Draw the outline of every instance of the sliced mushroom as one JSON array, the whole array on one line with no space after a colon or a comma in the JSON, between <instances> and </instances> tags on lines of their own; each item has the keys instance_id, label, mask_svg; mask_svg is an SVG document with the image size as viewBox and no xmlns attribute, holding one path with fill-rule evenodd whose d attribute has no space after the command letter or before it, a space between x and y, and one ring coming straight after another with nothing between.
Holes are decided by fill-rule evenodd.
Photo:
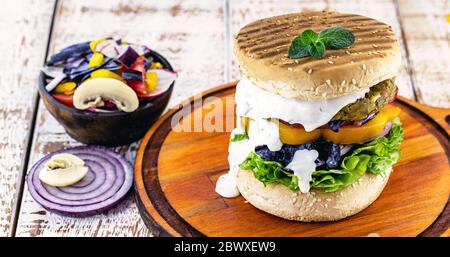
<instances>
[{"instance_id":1,"label":"sliced mushroom","mask_svg":"<svg viewBox=\"0 0 450 257\"><path fill-rule=\"evenodd\" d=\"M88 168L84 165L84 161L78 157L71 154L64 153L52 156L50 160L46 162L39 174L39 179L43 182L49 185L59 187L63 187L75 184L86 176L88 172Z\"/></svg>"},{"instance_id":2,"label":"sliced mushroom","mask_svg":"<svg viewBox=\"0 0 450 257\"><path fill-rule=\"evenodd\" d=\"M83 110L93 107L104 106L104 100L111 100L116 104L117 108L125 112L131 112L137 109L139 105L139 100L134 90L124 83L118 80L109 78L93 78L84 82L75 90L73 99L75 108Z\"/></svg>"}]
</instances>

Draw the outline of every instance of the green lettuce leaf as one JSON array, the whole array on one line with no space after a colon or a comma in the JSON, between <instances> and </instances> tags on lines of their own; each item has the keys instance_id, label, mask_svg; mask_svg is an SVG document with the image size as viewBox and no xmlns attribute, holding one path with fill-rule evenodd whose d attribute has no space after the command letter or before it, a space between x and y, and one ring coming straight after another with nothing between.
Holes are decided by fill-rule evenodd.
<instances>
[{"instance_id":1,"label":"green lettuce leaf","mask_svg":"<svg viewBox=\"0 0 450 257\"><path fill-rule=\"evenodd\" d=\"M251 152L245 161L241 165L240 163L240 168L246 170L252 170L255 177L260 181L264 183L264 185L269 184L275 184L280 183L290 188L291 190L296 191L298 190L298 178L294 174L283 169L281 164L275 161L268 161L259 156L255 152Z\"/></svg>"},{"instance_id":2,"label":"green lettuce leaf","mask_svg":"<svg viewBox=\"0 0 450 257\"><path fill-rule=\"evenodd\" d=\"M243 133L244 134L236 134L229 140L232 142L236 142L249 139L247 134Z\"/></svg>"},{"instance_id":3,"label":"green lettuce leaf","mask_svg":"<svg viewBox=\"0 0 450 257\"><path fill-rule=\"evenodd\" d=\"M336 192L350 185L357 180L367 172L379 175L399 160L400 156L399 146L403 140L403 131L399 118L394 120L390 133L386 136L378 138L354 150L350 156L345 157L342 161L339 169L323 170L315 171L312 175L311 187L324 190L326 192ZM256 178L265 184L273 184L280 183L288 187L294 191L298 191L298 178L291 172L284 170L279 162L265 160L255 153L253 151L240 166L242 169L251 170Z\"/></svg>"},{"instance_id":4,"label":"green lettuce leaf","mask_svg":"<svg viewBox=\"0 0 450 257\"><path fill-rule=\"evenodd\" d=\"M393 121L393 124L390 132L387 136L378 138L357 149L353 151L352 155L357 155L363 153L370 155L371 159L368 165L368 171L374 174L380 174L395 163L400 159L400 153L399 146L403 140L403 130L401 126L400 120L398 118Z\"/></svg>"},{"instance_id":5,"label":"green lettuce leaf","mask_svg":"<svg viewBox=\"0 0 450 257\"><path fill-rule=\"evenodd\" d=\"M311 186L314 188L320 188L327 192L333 192L338 191L348 186L360 178L367 171L377 175L381 174L400 159L400 154L399 146L403 140L403 130L399 119L398 118L394 120L390 133L386 136L378 138L354 150L350 156L344 158L341 164L341 169L335 170L320 170L313 173L312 176Z\"/></svg>"}]
</instances>

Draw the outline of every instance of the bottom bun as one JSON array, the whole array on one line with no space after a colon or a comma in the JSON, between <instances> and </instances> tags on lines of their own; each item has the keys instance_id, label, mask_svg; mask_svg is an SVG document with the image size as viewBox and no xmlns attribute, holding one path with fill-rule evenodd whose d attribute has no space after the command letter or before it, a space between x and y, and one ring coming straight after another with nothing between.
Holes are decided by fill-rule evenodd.
<instances>
[{"instance_id":1,"label":"bottom bun","mask_svg":"<svg viewBox=\"0 0 450 257\"><path fill-rule=\"evenodd\" d=\"M254 177L252 171L241 170L238 174L237 184L240 192L247 201L257 208L276 216L286 219L306 222L317 221L336 221L355 214L361 211L367 207L378 198L385 186L389 178L392 168L389 168L383 175L375 175L367 173L351 185L337 192L329 193L319 190L313 189L308 193L304 194L300 192L296 193L292 191L286 186L279 184L265 185Z\"/></svg>"}]
</instances>

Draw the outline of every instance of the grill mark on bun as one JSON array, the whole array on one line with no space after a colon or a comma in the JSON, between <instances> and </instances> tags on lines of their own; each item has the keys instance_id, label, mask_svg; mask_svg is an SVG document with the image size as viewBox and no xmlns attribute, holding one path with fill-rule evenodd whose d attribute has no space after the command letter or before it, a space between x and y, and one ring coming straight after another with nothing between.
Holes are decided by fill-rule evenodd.
<instances>
[{"instance_id":1,"label":"grill mark on bun","mask_svg":"<svg viewBox=\"0 0 450 257\"><path fill-rule=\"evenodd\" d=\"M375 54L370 54L372 55L367 54L353 55L351 58L347 59L333 59L334 64L337 65L354 64L350 62L352 61L355 63L364 63L364 61L370 60L374 58L374 57L378 57L380 58L386 54L382 52L381 53ZM310 68L323 71L336 68L334 66L327 63L319 63L315 65ZM362 64L358 64L356 65L360 65Z\"/></svg>"},{"instance_id":2,"label":"grill mark on bun","mask_svg":"<svg viewBox=\"0 0 450 257\"><path fill-rule=\"evenodd\" d=\"M263 59L265 55L261 52L269 52L269 50L273 48L277 48L288 49L290 44L292 41L291 39L271 40L278 37L274 36L266 39L268 41L260 40L262 39L257 39L254 41L245 45L240 46L241 49L245 48L250 53L258 54ZM396 40L387 40L383 39L370 41L372 40L365 40L360 43L360 45L368 44L373 43L377 44L394 42ZM358 38L368 36L370 36L373 30L369 30L368 32L360 33L354 33L355 37ZM390 35L390 33L380 33L376 35L379 36L384 37ZM258 43L260 42L266 42L264 43Z\"/></svg>"},{"instance_id":3,"label":"grill mark on bun","mask_svg":"<svg viewBox=\"0 0 450 257\"><path fill-rule=\"evenodd\" d=\"M276 48L282 46L287 46L285 45L292 43L290 42L292 41L283 39L284 40L277 41L267 44L268 43L259 44L258 46L254 47L248 48L248 52L251 53L257 53L266 50Z\"/></svg>"},{"instance_id":4,"label":"grill mark on bun","mask_svg":"<svg viewBox=\"0 0 450 257\"><path fill-rule=\"evenodd\" d=\"M270 31L270 29L285 29L289 27L287 23L286 23L282 25L276 24L272 24L268 26L257 28L252 29L247 31L243 31L239 32L238 36L249 36L255 33L263 31Z\"/></svg>"},{"instance_id":5,"label":"grill mark on bun","mask_svg":"<svg viewBox=\"0 0 450 257\"><path fill-rule=\"evenodd\" d=\"M260 20L252 23L242 29L236 37L237 47L248 54L251 58L260 59L270 58L275 59L273 63L278 63L282 67L286 67L286 63L281 61L285 56L292 40L300 33L306 29L310 28L317 32L327 27L336 26L342 26L348 29L354 33L356 41L348 50L353 52L372 51L380 51L384 46L396 41L395 36L390 27L383 23L367 17L351 14L338 14L330 12L318 12L306 18L293 15L285 15L278 17ZM288 67L296 67L306 63L310 63L322 62L319 60L311 60L308 58L302 58L295 61L289 62ZM345 49L340 49L334 55L342 57L347 60ZM374 46L372 50L366 47L371 44L378 45L378 50ZM327 63L326 59L323 63Z\"/></svg>"},{"instance_id":6,"label":"grill mark on bun","mask_svg":"<svg viewBox=\"0 0 450 257\"><path fill-rule=\"evenodd\" d=\"M256 36L252 38L254 39L262 38L268 35L271 35L275 33L279 33L285 31L286 28L274 28L276 29L269 30L265 30L261 31L264 32L261 34L255 35ZM240 35L238 33L238 36L249 36L248 34ZM246 41L241 41L244 42Z\"/></svg>"},{"instance_id":7,"label":"grill mark on bun","mask_svg":"<svg viewBox=\"0 0 450 257\"><path fill-rule=\"evenodd\" d=\"M264 53L260 53L256 56L261 59L271 57L281 54L279 53L283 53L287 51L281 51L281 49L277 49L274 51L268 51Z\"/></svg>"},{"instance_id":8,"label":"grill mark on bun","mask_svg":"<svg viewBox=\"0 0 450 257\"><path fill-rule=\"evenodd\" d=\"M351 30L355 37L356 37L363 34L364 35L368 35L373 34L374 31L380 32L384 32L384 34L392 35L392 32L391 32L387 30L383 27L379 26L375 27L368 27L370 28L365 27L365 29ZM377 36L380 36L380 34L377 34Z\"/></svg>"},{"instance_id":9,"label":"grill mark on bun","mask_svg":"<svg viewBox=\"0 0 450 257\"><path fill-rule=\"evenodd\" d=\"M353 19L343 20L344 24L345 23L357 22L372 21L373 19L366 17L358 17Z\"/></svg>"},{"instance_id":10,"label":"grill mark on bun","mask_svg":"<svg viewBox=\"0 0 450 257\"><path fill-rule=\"evenodd\" d=\"M273 37L266 38L266 39L268 43L259 43L259 42L263 42L266 40L258 39L254 42L259 44L248 44L244 46L240 46L241 49L246 47L249 52L254 53L258 51L262 51L270 49L271 45L273 47L277 47L286 45L287 49L292 41L292 40L288 39L284 39L272 40L280 37L275 36ZM369 36L372 34L373 30L369 30L366 32L367 31L362 32L358 31L353 33L354 34L356 38L362 37ZM385 42L389 43L395 41L394 39L388 40L384 40L380 39L380 40L373 41L375 43L381 43ZM385 33L381 33L377 34L377 36L384 37L392 35L390 34L392 33L383 32ZM362 41L361 44L362 45L367 42L372 42L372 41ZM268 45L271 42L273 43Z\"/></svg>"},{"instance_id":11,"label":"grill mark on bun","mask_svg":"<svg viewBox=\"0 0 450 257\"><path fill-rule=\"evenodd\" d=\"M280 37L278 36L271 37L267 37L264 41L263 38L257 38L254 42L244 45L240 46L240 48L246 48L249 53L261 54L259 55L261 58L265 58L265 55L261 52L269 52L270 49L276 47L280 47L287 50L292 40L290 39L272 40ZM370 36L374 30L372 29L366 29L368 30L357 31L353 32L356 38ZM390 43L396 40L392 40L362 41L360 45L372 43L379 44L387 42ZM392 35L391 33L384 32L376 35L383 37ZM261 42L267 42L265 43L259 43ZM271 44L267 44L271 42Z\"/></svg>"},{"instance_id":12,"label":"grill mark on bun","mask_svg":"<svg viewBox=\"0 0 450 257\"><path fill-rule=\"evenodd\" d=\"M260 34L253 34L251 39L249 39L249 34L240 32L237 36L237 42L240 43L248 42L248 40L255 40L259 39L264 38L268 40L272 38L277 38L281 37L277 35L270 37L266 37L277 33L289 34L295 37L300 33L306 29L311 27L310 24L300 24L294 27L293 26L289 26L278 28L274 28L270 30L259 30ZM376 30L381 30L386 29L386 25L379 22L367 24L363 25L359 24L344 27L348 29L354 33L365 32ZM249 45L242 45L243 47L247 47ZM313 29L314 31L319 32L317 29ZM321 26L324 28L330 26ZM335 26L340 24L336 24Z\"/></svg>"},{"instance_id":13,"label":"grill mark on bun","mask_svg":"<svg viewBox=\"0 0 450 257\"><path fill-rule=\"evenodd\" d=\"M237 36L237 43L241 43L240 44L239 48L243 49L245 48L249 48L255 45L255 41L262 40L266 42L283 37L287 37L292 36L287 41L291 42L293 38L306 29L311 27L311 23L305 20L305 22L296 21L289 25L286 23L281 23L284 25L282 27L278 27L274 24L257 29L253 29L249 31L240 32ZM372 32L378 30L386 30L386 24L373 20L369 18L359 18L355 21L366 21L369 23L360 23L345 25L349 22L335 21L331 21L332 25L328 26L321 24L320 29L312 29L317 32L326 27L335 26L343 26L353 32L356 37L361 33L368 32ZM353 15L351 17L357 17L359 16ZM269 31L265 29L270 28Z\"/></svg>"},{"instance_id":14,"label":"grill mark on bun","mask_svg":"<svg viewBox=\"0 0 450 257\"><path fill-rule=\"evenodd\" d=\"M369 54L369 50L370 51L375 53L382 50L387 50L391 49L390 43L395 42L395 39L387 40L377 40L373 39L371 40L364 41L357 46L359 47L351 47L346 50L352 54L349 55L348 53L342 54L337 53L332 55L333 50L327 50L328 53L321 59L302 58L298 59L289 59L295 64L286 66L285 62L279 65L285 67L296 67L301 65L305 63L311 63L323 61L328 62L327 56L329 55L347 60L351 57L348 56L355 56L355 54ZM277 44L275 48L268 46L263 46L259 47L259 51L255 51L251 50L247 51L256 58L262 59L279 55L283 57L287 52L290 42L290 41L283 44ZM365 47L369 45L371 47ZM376 47L372 46L376 44ZM339 51L338 49L333 51Z\"/></svg>"},{"instance_id":15,"label":"grill mark on bun","mask_svg":"<svg viewBox=\"0 0 450 257\"><path fill-rule=\"evenodd\" d=\"M281 41L284 42L290 42L292 41L288 38L283 38L280 40L279 36L278 39L274 38L262 38L254 39L256 40L251 42L253 43L249 43L245 45L240 46L241 49L244 48L251 50L249 49L255 49L259 47L259 45L255 45L254 42L265 42L265 44L276 44L276 43ZM273 40L274 39L276 40Z\"/></svg>"},{"instance_id":16,"label":"grill mark on bun","mask_svg":"<svg viewBox=\"0 0 450 257\"><path fill-rule=\"evenodd\" d=\"M290 19L290 15L282 15L284 16L279 16L279 19L275 20L275 21L270 18L263 19L251 23L242 28L242 29L238 32L246 35L250 35L256 32L263 30L269 29L275 27L279 28L280 27L288 27L293 25L293 23L307 23L311 22L307 19L302 18L302 19L298 18Z\"/></svg>"},{"instance_id":17,"label":"grill mark on bun","mask_svg":"<svg viewBox=\"0 0 450 257\"><path fill-rule=\"evenodd\" d=\"M347 63L362 61L371 59L375 56L379 55L380 56L385 55L387 50L389 50L393 47L380 45L376 49L372 47L368 47L360 49L349 49L351 52L351 54L344 56L339 56L339 58L328 58L326 57L335 56L331 52L321 59L316 59L309 57L294 60L288 59L293 61L292 62L284 63L278 65L283 68L292 68L297 67L307 71L310 69L316 69L324 70L324 68L333 68L333 65L330 65L329 61L331 60L334 64L339 65ZM368 54L369 50L373 50L373 54Z\"/></svg>"},{"instance_id":18,"label":"grill mark on bun","mask_svg":"<svg viewBox=\"0 0 450 257\"><path fill-rule=\"evenodd\" d=\"M374 44L378 46L385 45L391 45L390 43L396 42L396 40L392 39L367 39L362 41L357 45L359 46L351 49L359 50L359 47L365 46L369 44ZM368 51L370 51L370 49L365 49ZM375 46L374 48L376 48Z\"/></svg>"},{"instance_id":19,"label":"grill mark on bun","mask_svg":"<svg viewBox=\"0 0 450 257\"><path fill-rule=\"evenodd\" d=\"M333 18L342 19L353 17L358 16L354 14L343 14L341 15L337 15L333 16Z\"/></svg>"}]
</instances>

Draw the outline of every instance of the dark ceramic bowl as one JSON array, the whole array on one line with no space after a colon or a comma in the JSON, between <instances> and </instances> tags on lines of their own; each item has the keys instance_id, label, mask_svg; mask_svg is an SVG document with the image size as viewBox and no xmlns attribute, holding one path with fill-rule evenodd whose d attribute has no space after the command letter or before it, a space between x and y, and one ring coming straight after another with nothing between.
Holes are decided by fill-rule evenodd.
<instances>
[{"instance_id":1,"label":"dark ceramic bowl","mask_svg":"<svg viewBox=\"0 0 450 257\"><path fill-rule=\"evenodd\" d=\"M98 113L79 110L65 105L59 102L46 91L45 87L47 76L41 71L39 78L39 94L49 112L65 129L68 134L77 141L87 144L110 146L116 146L128 144L138 140L142 137L157 118L159 117L166 107L172 93L175 81L164 94L149 102L145 103L136 110L129 113L124 112ZM154 61L159 62L166 68L173 71L172 67L168 61L162 56L156 52L152 51L150 55Z\"/></svg>"}]
</instances>

